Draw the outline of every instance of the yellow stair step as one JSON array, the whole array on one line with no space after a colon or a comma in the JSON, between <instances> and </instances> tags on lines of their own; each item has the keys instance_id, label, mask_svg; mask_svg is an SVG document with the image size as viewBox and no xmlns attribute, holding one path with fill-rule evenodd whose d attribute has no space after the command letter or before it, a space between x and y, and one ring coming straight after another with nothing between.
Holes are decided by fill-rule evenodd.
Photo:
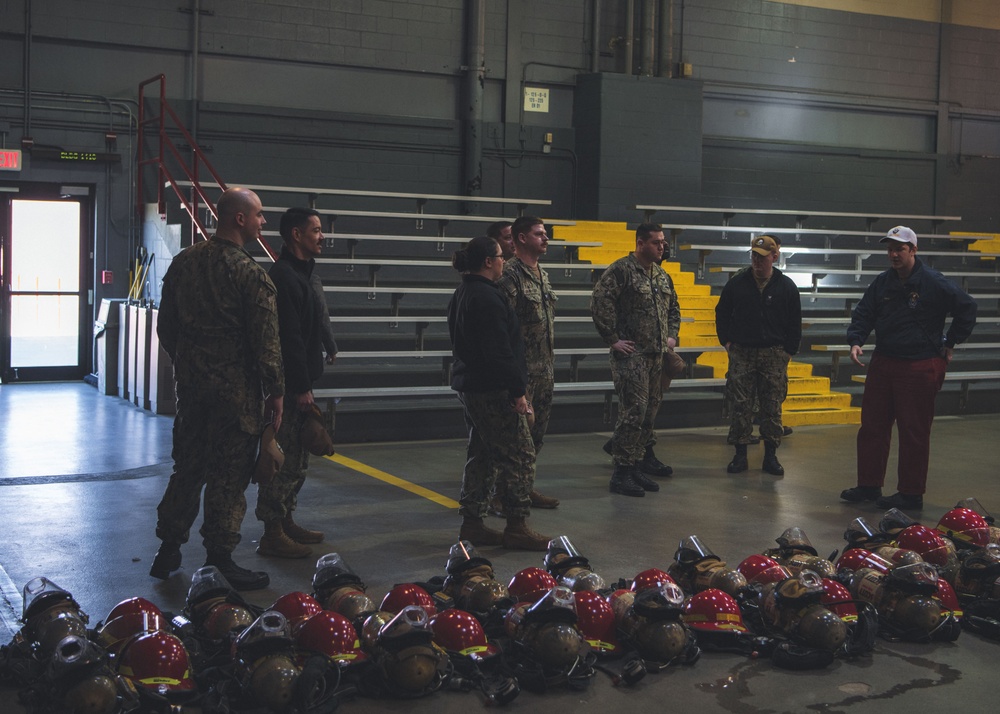
<instances>
[{"instance_id":1,"label":"yellow stair step","mask_svg":"<svg viewBox=\"0 0 1000 714\"><path fill-rule=\"evenodd\" d=\"M685 323L682 323L681 340L681 345L685 347L714 347L718 345L718 341L715 335L686 335L683 331L683 327ZM724 376L724 371L722 375L716 374L712 376ZM702 364L699 358L698 364Z\"/></svg>"},{"instance_id":2,"label":"yellow stair step","mask_svg":"<svg viewBox=\"0 0 1000 714\"><path fill-rule=\"evenodd\" d=\"M788 394L816 394L822 392L828 392L830 387L830 380L826 377L813 377L790 377L788 381Z\"/></svg>"},{"instance_id":3,"label":"yellow stair step","mask_svg":"<svg viewBox=\"0 0 1000 714\"><path fill-rule=\"evenodd\" d=\"M861 409L857 407L849 407L851 408L837 409L809 410L797 411L783 410L782 421L784 425L791 426L846 424L861 424Z\"/></svg>"},{"instance_id":4,"label":"yellow stair step","mask_svg":"<svg viewBox=\"0 0 1000 714\"><path fill-rule=\"evenodd\" d=\"M809 363L799 362L793 360L789 362L788 369L789 377L812 377L812 367Z\"/></svg>"},{"instance_id":5,"label":"yellow stair step","mask_svg":"<svg viewBox=\"0 0 1000 714\"><path fill-rule=\"evenodd\" d=\"M680 328L680 336L682 337L699 335L704 336L710 336L717 340L716 330L714 322L698 321L696 322L682 322Z\"/></svg>"},{"instance_id":6,"label":"yellow stair step","mask_svg":"<svg viewBox=\"0 0 1000 714\"><path fill-rule=\"evenodd\" d=\"M847 393L830 392L819 394L789 394L783 405L783 411L796 410L841 409L851 407L851 395Z\"/></svg>"}]
</instances>

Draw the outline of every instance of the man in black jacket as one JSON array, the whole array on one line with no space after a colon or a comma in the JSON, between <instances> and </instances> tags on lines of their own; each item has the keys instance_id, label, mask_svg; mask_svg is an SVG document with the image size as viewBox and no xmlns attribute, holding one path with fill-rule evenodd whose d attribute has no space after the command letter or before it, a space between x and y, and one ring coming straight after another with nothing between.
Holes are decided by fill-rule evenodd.
<instances>
[{"instance_id":1,"label":"man in black jacket","mask_svg":"<svg viewBox=\"0 0 1000 714\"><path fill-rule=\"evenodd\" d=\"M785 471L775 456L783 434L781 407L787 393L787 367L791 357L798 351L801 338L801 305L798 290L793 281L773 266L778 257L778 245L771 235L759 235L751 241L751 267L736 273L724 288L716 308L717 339L727 348L729 359L727 386L732 402L731 421L728 443L735 445L736 454L727 467L728 473L739 473L748 470L747 446L752 440L754 401L759 405L760 432L766 449L762 469L774 475L783 475Z\"/></svg>"},{"instance_id":2,"label":"man in black jacket","mask_svg":"<svg viewBox=\"0 0 1000 714\"><path fill-rule=\"evenodd\" d=\"M307 416L315 407L312 391L313 384L322 375L324 362L318 303L310 280L316 257L321 253L324 237L319 214L312 209L290 208L282 217L279 230L284 242L280 256L268 273L276 288L280 341L286 384L283 421L276 437L285 454L284 465L270 482L259 486L256 515L264 524L264 532L257 549L258 554L288 558L306 557L312 552L308 545L323 541L323 533L303 528L294 522L293 515L308 465L308 453L301 443L300 431Z\"/></svg>"}]
</instances>

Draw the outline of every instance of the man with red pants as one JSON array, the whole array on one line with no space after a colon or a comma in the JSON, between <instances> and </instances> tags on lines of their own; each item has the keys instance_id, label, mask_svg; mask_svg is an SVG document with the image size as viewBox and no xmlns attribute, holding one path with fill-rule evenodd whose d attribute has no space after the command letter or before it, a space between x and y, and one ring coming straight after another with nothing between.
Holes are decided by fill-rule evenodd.
<instances>
[{"instance_id":1,"label":"man with red pants","mask_svg":"<svg viewBox=\"0 0 1000 714\"><path fill-rule=\"evenodd\" d=\"M917 256L917 236L909 227L896 226L880 242L887 243L890 268L876 277L853 312L847 335L852 362L864 367L862 346L874 328L877 339L865 382L862 406L862 422L857 437L857 486L843 491L840 499L849 502L874 501L878 508L922 509L928 469L930 435L936 395L940 389L955 346L969 337L975 325L977 305L971 297L937 271L924 266ZM886 470L894 421L899 433L897 494L881 497ZM947 315L953 317L946 333L944 328Z\"/></svg>"}]
</instances>

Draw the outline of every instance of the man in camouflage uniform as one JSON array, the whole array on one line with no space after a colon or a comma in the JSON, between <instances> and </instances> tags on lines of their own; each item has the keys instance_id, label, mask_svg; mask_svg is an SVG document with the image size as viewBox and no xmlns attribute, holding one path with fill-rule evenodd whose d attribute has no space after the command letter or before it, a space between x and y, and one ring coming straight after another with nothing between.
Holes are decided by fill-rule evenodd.
<instances>
[{"instance_id":1,"label":"man in camouflage uniform","mask_svg":"<svg viewBox=\"0 0 1000 714\"><path fill-rule=\"evenodd\" d=\"M493 223L487 227L486 234L489 237L497 241L500 246L503 253L503 257L505 261L512 259L515 255L514 239L512 233L512 222L504 220Z\"/></svg>"},{"instance_id":2,"label":"man in camouflage uniform","mask_svg":"<svg viewBox=\"0 0 1000 714\"><path fill-rule=\"evenodd\" d=\"M754 408L756 402L765 453L762 469L774 475L783 475L785 471L775 456L783 434L781 407L787 393L787 369L791 356L797 353L801 339L801 305L798 290L793 281L773 266L778 257L778 245L770 235L760 235L751 241L751 267L734 274L723 290L716 308L717 339L727 348L729 359L727 389L731 402L731 424L727 442L735 446L736 454L727 467L728 473L739 473L748 470L747 446L752 440Z\"/></svg>"},{"instance_id":3,"label":"man in camouflage uniform","mask_svg":"<svg viewBox=\"0 0 1000 714\"><path fill-rule=\"evenodd\" d=\"M248 189L232 188L224 192L218 203L219 226L216 235L177 254L164 278L157 333L161 343L173 362L177 401L173 446L174 470L159 506L156 533L162 542L149 573L164 580L181 565L180 545L188 540L190 527L198 515L201 492L204 486L204 523L200 531L208 555L205 565L215 565L236 589L248 590L268 586L268 574L244 569L234 563L231 554L240 540L240 528L246 509L245 491L251 480L261 432L268 420L280 429L284 388L274 285L244 247L258 238L265 221L259 198Z\"/></svg>"},{"instance_id":4,"label":"man in camouflage uniform","mask_svg":"<svg viewBox=\"0 0 1000 714\"><path fill-rule=\"evenodd\" d=\"M665 352L676 347L680 324L680 311L672 280L660 265L666 245L662 226L645 222L637 228L634 252L612 263L604 272L594 288L591 307L595 326L610 349L611 371L619 402L619 412L612 443L612 453L615 465L610 484L611 492L631 496L644 496L646 491L659 491L659 485L647 476L669 476L673 470L659 461L653 452L656 439L654 424L662 397L662 376Z\"/></svg>"},{"instance_id":5,"label":"man in camouflage uniform","mask_svg":"<svg viewBox=\"0 0 1000 714\"><path fill-rule=\"evenodd\" d=\"M556 299L546 273L538 264L540 257L547 252L548 237L542 219L531 216L521 216L513 223L512 232L516 257L506 262L498 286L506 296L518 319L524 344L528 378L526 397L533 410L533 425L529 421L536 457L541 448L551 413L554 378L554 310ZM556 508L560 504L557 499L543 495L533 489L530 495L532 508ZM490 508L502 515L504 481L498 478L496 495Z\"/></svg>"}]
</instances>

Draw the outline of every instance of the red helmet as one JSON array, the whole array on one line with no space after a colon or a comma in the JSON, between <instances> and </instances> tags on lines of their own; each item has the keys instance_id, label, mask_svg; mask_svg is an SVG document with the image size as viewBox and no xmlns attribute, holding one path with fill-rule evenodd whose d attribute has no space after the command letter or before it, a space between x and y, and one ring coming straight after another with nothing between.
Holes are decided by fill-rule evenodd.
<instances>
[{"instance_id":1,"label":"red helmet","mask_svg":"<svg viewBox=\"0 0 1000 714\"><path fill-rule=\"evenodd\" d=\"M278 598L268 609L280 612L284 615L293 633L306 620L323 610L322 606L311 596L302 592L292 592Z\"/></svg>"},{"instance_id":2,"label":"red helmet","mask_svg":"<svg viewBox=\"0 0 1000 714\"><path fill-rule=\"evenodd\" d=\"M851 572L859 570L863 568L874 570L879 573L884 574L888 573L892 568L892 564L885 559L875 554L868 550L859 548L853 548L844 552L836 562L836 569L838 573L845 572Z\"/></svg>"},{"instance_id":3,"label":"red helmet","mask_svg":"<svg viewBox=\"0 0 1000 714\"><path fill-rule=\"evenodd\" d=\"M924 561L933 564L943 566L947 565L948 559L948 548L937 532L921 524L914 524L901 531L897 536L896 540L899 547L915 551L920 554Z\"/></svg>"},{"instance_id":4,"label":"red helmet","mask_svg":"<svg viewBox=\"0 0 1000 714\"><path fill-rule=\"evenodd\" d=\"M744 624L738 604L729 594L717 589L707 589L691 597L685 605L683 617L683 622L692 629L706 631L723 631L744 633L748 631Z\"/></svg>"},{"instance_id":5,"label":"red helmet","mask_svg":"<svg viewBox=\"0 0 1000 714\"><path fill-rule=\"evenodd\" d=\"M823 594L820 599L821 603L845 621L852 622L856 621L858 617L857 609L854 603L849 601L854 600L847 588L837 581L829 578L822 578Z\"/></svg>"},{"instance_id":6,"label":"red helmet","mask_svg":"<svg viewBox=\"0 0 1000 714\"><path fill-rule=\"evenodd\" d=\"M189 656L180 639L166 632L158 631L137 636L127 643L119 656L117 667L119 674L132 681L137 687L152 690L163 696L188 694L196 691L197 687L192 675Z\"/></svg>"},{"instance_id":7,"label":"red helmet","mask_svg":"<svg viewBox=\"0 0 1000 714\"><path fill-rule=\"evenodd\" d=\"M769 583L776 583L791 577L789 571L775 560L765 555L751 555L744 559L739 565L737 569L746 579L749 584L763 585Z\"/></svg>"},{"instance_id":8,"label":"red helmet","mask_svg":"<svg viewBox=\"0 0 1000 714\"><path fill-rule=\"evenodd\" d=\"M511 596L518 602L524 601L534 603L540 599L558 584L554 577L543 569L535 567L530 567L517 572L508 584L508 590Z\"/></svg>"},{"instance_id":9,"label":"red helmet","mask_svg":"<svg viewBox=\"0 0 1000 714\"><path fill-rule=\"evenodd\" d=\"M675 580L666 572L655 568L651 568L643 571L636 575L631 586L631 591L637 593L653 587L658 587L664 583L675 583Z\"/></svg>"},{"instance_id":10,"label":"red helmet","mask_svg":"<svg viewBox=\"0 0 1000 714\"><path fill-rule=\"evenodd\" d=\"M426 590L414 584L402 584L394 587L384 598L379 608L382 611L397 614L404 608L411 605L416 605L424 609L428 617L432 617L438 612L433 600Z\"/></svg>"},{"instance_id":11,"label":"red helmet","mask_svg":"<svg viewBox=\"0 0 1000 714\"><path fill-rule=\"evenodd\" d=\"M430 622L434 642L446 651L468 657L477 662L488 659L499 653L499 648L488 641L482 626L474 616L462 610L450 609L437 614Z\"/></svg>"},{"instance_id":12,"label":"red helmet","mask_svg":"<svg viewBox=\"0 0 1000 714\"><path fill-rule=\"evenodd\" d=\"M620 651L621 646L617 639L615 614L610 604L598 594L590 591L579 591L574 593L575 606L577 617L577 626L590 646L599 654L614 654Z\"/></svg>"},{"instance_id":13,"label":"red helmet","mask_svg":"<svg viewBox=\"0 0 1000 714\"><path fill-rule=\"evenodd\" d=\"M938 589L934 597L941 602L942 616L949 613L960 619L963 614L962 606L952 586L943 578L939 578L937 582Z\"/></svg>"},{"instance_id":14,"label":"red helmet","mask_svg":"<svg viewBox=\"0 0 1000 714\"><path fill-rule=\"evenodd\" d=\"M142 614L162 616L162 611L153 602L141 597L133 597L122 601L112 608L104 622L109 622L115 618L130 614Z\"/></svg>"},{"instance_id":15,"label":"red helmet","mask_svg":"<svg viewBox=\"0 0 1000 714\"><path fill-rule=\"evenodd\" d=\"M161 630L167 630L169 626L168 622L158 610L154 613L132 611L110 619L97 630L97 642L111 654L117 654L128 641L136 635Z\"/></svg>"},{"instance_id":16,"label":"red helmet","mask_svg":"<svg viewBox=\"0 0 1000 714\"><path fill-rule=\"evenodd\" d=\"M301 650L323 654L342 665L360 662L366 660L367 656L361 649L357 631L348 619L336 612L323 610L312 615L301 624L295 636L296 647Z\"/></svg>"},{"instance_id":17,"label":"red helmet","mask_svg":"<svg viewBox=\"0 0 1000 714\"><path fill-rule=\"evenodd\" d=\"M956 546L964 547L985 546L990 542L990 531L988 522L979 514L969 508L954 508L943 515L936 526L936 530L953 541Z\"/></svg>"}]
</instances>

